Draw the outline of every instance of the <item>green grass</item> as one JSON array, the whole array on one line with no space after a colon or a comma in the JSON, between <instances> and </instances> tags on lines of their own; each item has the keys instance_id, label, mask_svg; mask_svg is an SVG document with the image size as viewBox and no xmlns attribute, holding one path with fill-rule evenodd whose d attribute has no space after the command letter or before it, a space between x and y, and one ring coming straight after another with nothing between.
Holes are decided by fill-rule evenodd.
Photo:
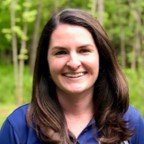
<instances>
[{"instance_id":1,"label":"green grass","mask_svg":"<svg viewBox=\"0 0 144 144\"><path fill-rule=\"evenodd\" d=\"M0 83L1 81L0 86L0 104L9 103L16 103L17 99L16 101L15 93L14 78L13 69L12 65L2 65L1 63L0 68ZM25 103L29 101L30 101L31 95L32 79L32 77L29 70L28 66L26 66L24 70L24 74L23 91L23 103Z\"/></svg>"},{"instance_id":2,"label":"green grass","mask_svg":"<svg viewBox=\"0 0 144 144\"><path fill-rule=\"evenodd\" d=\"M0 64L0 127L8 115L17 107L16 102L17 101L15 96L14 87L14 80L13 69L12 65L6 64L8 65ZM29 102L31 98L31 93L32 81L32 77L29 71L29 70L28 66L26 66L24 71L24 75L23 94L23 104Z\"/></svg>"}]
</instances>

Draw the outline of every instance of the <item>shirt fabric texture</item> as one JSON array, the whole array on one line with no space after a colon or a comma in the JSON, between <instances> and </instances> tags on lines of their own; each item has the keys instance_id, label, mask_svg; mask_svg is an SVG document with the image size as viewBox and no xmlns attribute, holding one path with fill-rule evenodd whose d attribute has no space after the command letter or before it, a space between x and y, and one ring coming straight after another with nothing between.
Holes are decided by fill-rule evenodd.
<instances>
[{"instance_id":1,"label":"shirt fabric texture","mask_svg":"<svg viewBox=\"0 0 144 144\"><path fill-rule=\"evenodd\" d=\"M0 131L0 144L43 144L39 139L37 136L35 130L27 126L26 120L26 116L27 110L29 105L27 104L28 105L24 105L18 108L11 114L10 114L4 123ZM134 108L130 106L124 116L124 120L129 121L131 126L130 128L134 129L134 135L129 139L131 140L123 142L123 144L144 144L144 121L140 115ZM98 133L95 120L93 118L86 127L80 134L77 139L77 140L76 144L99 144L98 139L97 141ZM70 133L70 137L72 144L75 143L72 135Z\"/></svg>"}]
</instances>

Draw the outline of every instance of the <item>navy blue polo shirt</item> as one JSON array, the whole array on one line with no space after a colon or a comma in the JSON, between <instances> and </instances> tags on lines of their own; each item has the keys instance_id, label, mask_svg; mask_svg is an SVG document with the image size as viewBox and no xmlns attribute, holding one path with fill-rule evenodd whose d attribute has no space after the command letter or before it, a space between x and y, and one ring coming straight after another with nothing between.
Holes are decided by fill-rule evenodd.
<instances>
[{"instance_id":1,"label":"navy blue polo shirt","mask_svg":"<svg viewBox=\"0 0 144 144\"><path fill-rule=\"evenodd\" d=\"M24 105L15 110L6 120L3 125L0 131L0 144L42 144L37 136L35 131L31 128L28 127L26 123L26 115L28 107L28 105ZM123 143L128 144L144 144L144 121L140 115L131 105L126 113L125 112L124 119L130 121L131 127L132 128L133 128L135 133L134 134L130 139L129 141L126 141ZM97 136L98 134L95 120L93 118L86 127L80 134L77 139L77 144L98 144ZM70 138L72 142L75 141L72 135L70 133Z\"/></svg>"}]
</instances>

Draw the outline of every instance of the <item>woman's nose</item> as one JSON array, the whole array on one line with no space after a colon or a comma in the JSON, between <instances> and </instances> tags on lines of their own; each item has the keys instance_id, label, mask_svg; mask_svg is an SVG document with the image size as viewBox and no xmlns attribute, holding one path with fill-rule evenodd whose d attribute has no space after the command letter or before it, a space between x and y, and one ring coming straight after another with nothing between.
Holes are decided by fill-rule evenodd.
<instances>
[{"instance_id":1,"label":"woman's nose","mask_svg":"<svg viewBox=\"0 0 144 144\"><path fill-rule=\"evenodd\" d=\"M70 58L67 62L66 65L70 68L74 70L76 70L78 67L79 69L79 67L81 64L81 62L78 55L76 54L72 54L71 53Z\"/></svg>"}]
</instances>

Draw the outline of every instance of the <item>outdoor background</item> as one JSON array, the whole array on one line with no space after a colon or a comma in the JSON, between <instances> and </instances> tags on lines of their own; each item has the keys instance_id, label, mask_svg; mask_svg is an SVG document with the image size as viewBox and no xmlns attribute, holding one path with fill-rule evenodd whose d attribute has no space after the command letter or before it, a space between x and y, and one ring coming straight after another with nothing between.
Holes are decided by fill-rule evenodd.
<instances>
[{"instance_id":1,"label":"outdoor background","mask_svg":"<svg viewBox=\"0 0 144 144\"><path fill-rule=\"evenodd\" d=\"M65 8L79 8L84 10L88 12L99 19L100 23L104 26L116 52L119 62L126 76L129 86L130 98L130 102L144 117L144 48L144 0L54 0L2 0L0 6L0 127L4 120L14 109L20 105L30 102L31 97L32 79L36 50L38 42L39 37L43 27L49 18L52 13L60 9Z\"/></svg>"}]
</instances>

